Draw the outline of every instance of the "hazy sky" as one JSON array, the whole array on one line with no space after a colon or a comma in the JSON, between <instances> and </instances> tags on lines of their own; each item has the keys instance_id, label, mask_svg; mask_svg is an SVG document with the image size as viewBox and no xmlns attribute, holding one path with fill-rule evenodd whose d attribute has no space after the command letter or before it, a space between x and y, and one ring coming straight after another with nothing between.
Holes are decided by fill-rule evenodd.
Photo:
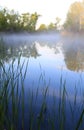
<instances>
[{"instance_id":1,"label":"hazy sky","mask_svg":"<svg viewBox=\"0 0 84 130\"><path fill-rule=\"evenodd\" d=\"M66 16L66 14L69 8L70 4L76 1L83 1L81 0L0 0L0 6L5 7L7 7L9 9L15 9L13 10L17 11L21 13L25 12L29 12L31 13L36 12L42 15L43 16L39 18L38 24L43 23L47 24L51 22L54 22L56 17L58 16L59 17L62 19L63 22Z\"/></svg>"}]
</instances>

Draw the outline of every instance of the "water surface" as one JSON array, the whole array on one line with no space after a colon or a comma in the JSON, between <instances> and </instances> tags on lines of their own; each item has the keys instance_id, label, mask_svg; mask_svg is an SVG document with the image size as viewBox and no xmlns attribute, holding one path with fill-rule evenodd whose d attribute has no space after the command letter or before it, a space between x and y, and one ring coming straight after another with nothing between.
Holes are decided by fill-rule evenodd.
<instances>
[{"instance_id":1,"label":"water surface","mask_svg":"<svg viewBox=\"0 0 84 130\"><path fill-rule=\"evenodd\" d=\"M32 90L35 94L38 86L39 86L39 99L37 105L37 111L39 109L43 92L48 85L48 90L47 101L49 108L47 109L51 110L53 96L55 95L57 99L57 103L60 99L60 86L64 87L63 86L63 84L65 84L68 97L66 101L67 107L67 116L70 117L68 105L68 99L70 100L73 105L75 93L78 106L80 105L78 104L82 105L84 89L84 39L83 37L78 35L78 34L67 36L62 36L61 34L57 33L52 33L54 34L48 33L50 34L12 34L2 35L2 39L3 43L0 48L0 59L1 59L5 62L6 66L10 65L13 58L17 59L17 58L21 53L21 59L20 63L22 64L25 60L24 68L22 72L24 73L26 66L27 60L28 62L28 66L27 70L24 84L25 92L25 104L27 104L27 100L28 92ZM70 124L65 127L65 129L69 129L69 126L71 130L72 125L71 127ZM15 68L18 65L17 60L15 62ZM70 120L68 120L69 124ZM51 113L53 113L52 110ZM76 119L76 114L75 117Z\"/></svg>"}]
</instances>

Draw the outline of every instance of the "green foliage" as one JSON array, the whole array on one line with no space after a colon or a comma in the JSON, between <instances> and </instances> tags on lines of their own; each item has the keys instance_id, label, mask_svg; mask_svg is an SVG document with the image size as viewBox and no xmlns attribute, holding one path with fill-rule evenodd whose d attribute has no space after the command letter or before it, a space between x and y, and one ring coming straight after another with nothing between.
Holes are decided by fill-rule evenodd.
<instances>
[{"instance_id":1,"label":"green foliage","mask_svg":"<svg viewBox=\"0 0 84 130\"><path fill-rule=\"evenodd\" d=\"M40 15L39 16L36 12L32 14L26 13L19 15L18 12L13 11L15 10L10 10L10 11L7 9L5 8L3 9L4 8L0 9L0 31L18 31L22 30L31 31L35 31L36 27L36 24L38 19Z\"/></svg>"},{"instance_id":2,"label":"green foliage","mask_svg":"<svg viewBox=\"0 0 84 130\"><path fill-rule=\"evenodd\" d=\"M47 26L45 24L41 24L38 30L41 31L47 30Z\"/></svg>"},{"instance_id":3,"label":"green foliage","mask_svg":"<svg viewBox=\"0 0 84 130\"><path fill-rule=\"evenodd\" d=\"M6 10L7 9L2 9L4 10L0 10L0 29L1 31L5 29L7 25Z\"/></svg>"},{"instance_id":4,"label":"green foliage","mask_svg":"<svg viewBox=\"0 0 84 130\"><path fill-rule=\"evenodd\" d=\"M40 15L39 16L36 12L30 16L29 27L30 27L30 31L34 31L36 29L36 25L38 18Z\"/></svg>"},{"instance_id":5,"label":"green foliage","mask_svg":"<svg viewBox=\"0 0 84 130\"><path fill-rule=\"evenodd\" d=\"M0 8L0 31L25 31L23 30L31 32L36 30L36 26L38 19L41 15L37 14L37 12L31 14L27 12L20 15L19 13L14 11L15 10L9 10L6 8ZM56 22L54 23L51 22L47 27L45 24L41 24L38 30L41 31L50 30L54 30L52 29L57 30L59 29L60 18L58 16L56 19Z\"/></svg>"},{"instance_id":6,"label":"green foliage","mask_svg":"<svg viewBox=\"0 0 84 130\"><path fill-rule=\"evenodd\" d=\"M59 30L60 26L60 21L62 20L58 17L57 16L55 22L50 22L50 24L46 25L45 24L41 24L39 28L37 29L40 31L46 31L55 30Z\"/></svg>"},{"instance_id":7,"label":"green foliage","mask_svg":"<svg viewBox=\"0 0 84 130\"><path fill-rule=\"evenodd\" d=\"M51 30L55 29L55 24L51 22L48 26L48 29Z\"/></svg>"},{"instance_id":8,"label":"green foliage","mask_svg":"<svg viewBox=\"0 0 84 130\"><path fill-rule=\"evenodd\" d=\"M56 17L55 23L52 23L52 22L48 25L48 29L51 30L59 30L60 26L60 21L62 20L58 17Z\"/></svg>"}]
</instances>

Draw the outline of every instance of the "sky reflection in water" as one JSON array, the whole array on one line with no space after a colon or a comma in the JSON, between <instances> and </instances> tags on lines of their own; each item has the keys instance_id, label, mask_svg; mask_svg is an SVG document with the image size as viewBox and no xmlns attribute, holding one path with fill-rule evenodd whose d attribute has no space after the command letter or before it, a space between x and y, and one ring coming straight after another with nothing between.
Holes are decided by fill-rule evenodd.
<instances>
[{"instance_id":1,"label":"sky reflection in water","mask_svg":"<svg viewBox=\"0 0 84 130\"><path fill-rule=\"evenodd\" d=\"M29 62L28 69L25 81L25 89L32 88L35 92L35 88L37 88L40 76L43 75L43 79L46 81L46 85L49 84L50 95L53 95L54 90L59 98L59 92L60 80L62 76L63 82L66 80L66 87L67 91L73 100L75 86L77 87L78 95L78 99L80 99L80 91L81 87L83 90L84 78L84 72L83 74L84 68L84 48L83 39L81 40L77 37L63 37L58 34L52 35L48 34L46 35L31 35L27 36L19 35L13 35L3 36L4 45L2 51L0 51L0 58L2 58L8 65L14 56L16 59L21 52L21 62L26 61L29 59ZM41 86L45 86L43 82L40 83ZM15 66L17 66L17 61L16 64ZM25 70L24 68L23 72Z\"/></svg>"}]
</instances>

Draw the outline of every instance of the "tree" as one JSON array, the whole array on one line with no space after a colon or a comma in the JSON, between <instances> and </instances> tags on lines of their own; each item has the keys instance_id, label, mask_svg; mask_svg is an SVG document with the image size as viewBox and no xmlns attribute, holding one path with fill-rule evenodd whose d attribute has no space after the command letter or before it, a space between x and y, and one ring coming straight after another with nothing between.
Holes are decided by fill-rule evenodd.
<instances>
[{"instance_id":1,"label":"tree","mask_svg":"<svg viewBox=\"0 0 84 130\"><path fill-rule=\"evenodd\" d=\"M28 13L23 13L25 14L20 15L16 12L13 10L9 10L5 8L3 9L4 8L0 8L0 31L17 31L22 30L31 31L35 31L36 27L37 21L40 15L39 16L36 12L32 14Z\"/></svg>"},{"instance_id":2,"label":"tree","mask_svg":"<svg viewBox=\"0 0 84 130\"><path fill-rule=\"evenodd\" d=\"M48 26L48 29L51 30L55 29L55 24L51 22Z\"/></svg>"},{"instance_id":3,"label":"tree","mask_svg":"<svg viewBox=\"0 0 84 130\"><path fill-rule=\"evenodd\" d=\"M43 31L47 30L47 26L45 24L41 24L39 28L38 29L39 31Z\"/></svg>"},{"instance_id":4,"label":"tree","mask_svg":"<svg viewBox=\"0 0 84 130\"><path fill-rule=\"evenodd\" d=\"M0 12L0 31L2 31L6 29L7 25L6 10L5 8L3 9L1 9Z\"/></svg>"},{"instance_id":5,"label":"tree","mask_svg":"<svg viewBox=\"0 0 84 130\"><path fill-rule=\"evenodd\" d=\"M84 6L82 2L74 2L70 7L68 13L67 12L67 17L65 23L64 24L64 28L71 30L79 31L84 28L84 21L83 23L84 17Z\"/></svg>"},{"instance_id":6,"label":"tree","mask_svg":"<svg viewBox=\"0 0 84 130\"><path fill-rule=\"evenodd\" d=\"M8 26L7 24L7 30L15 31L19 29L20 22L20 18L18 17L20 17L19 14L14 12L14 10L12 10L8 12L6 16Z\"/></svg>"},{"instance_id":7,"label":"tree","mask_svg":"<svg viewBox=\"0 0 84 130\"><path fill-rule=\"evenodd\" d=\"M37 21L40 15L39 16L36 12L32 14L28 13L26 13L22 14L21 20L21 24L23 29L29 31L35 31L36 27Z\"/></svg>"},{"instance_id":8,"label":"tree","mask_svg":"<svg viewBox=\"0 0 84 130\"><path fill-rule=\"evenodd\" d=\"M60 28L60 23L61 19L58 17L56 17L55 28L58 29Z\"/></svg>"},{"instance_id":9,"label":"tree","mask_svg":"<svg viewBox=\"0 0 84 130\"><path fill-rule=\"evenodd\" d=\"M28 13L23 13L21 16L21 25L23 29L24 30L28 30L29 22L30 18L30 14Z\"/></svg>"},{"instance_id":10,"label":"tree","mask_svg":"<svg viewBox=\"0 0 84 130\"><path fill-rule=\"evenodd\" d=\"M39 15L35 12L36 13L31 14L29 23L30 31L35 31L38 18L41 16Z\"/></svg>"}]
</instances>

